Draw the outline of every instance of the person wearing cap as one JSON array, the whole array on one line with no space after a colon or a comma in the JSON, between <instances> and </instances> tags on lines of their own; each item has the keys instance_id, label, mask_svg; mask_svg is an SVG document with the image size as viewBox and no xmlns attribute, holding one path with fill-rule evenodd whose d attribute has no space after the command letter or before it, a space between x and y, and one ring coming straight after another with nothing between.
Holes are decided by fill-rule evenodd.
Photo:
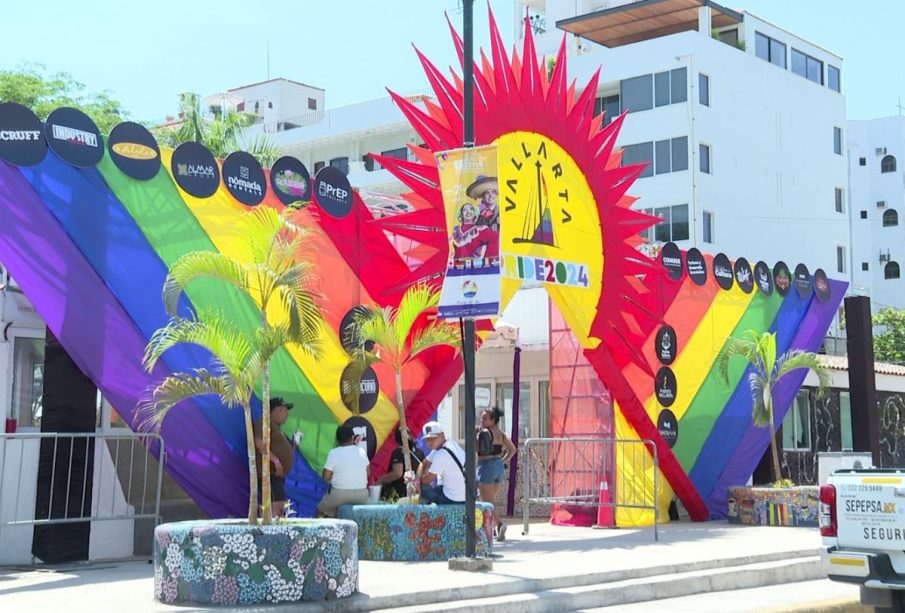
<instances>
[{"instance_id":1,"label":"person wearing cap","mask_svg":"<svg viewBox=\"0 0 905 613\"><path fill-rule=\"evenodd\" d=\"M318 511L325 517L335 517L337 507L346 504L365 504L368 500L368 482L370 462L365 451L357 445L354 431L350 426L340 425L335 433L338 446L328 452L322 475L324 480L330 484L330 489L318 505Z\"/></svg>"},{"instance_id":2,"label":"person wearing cap","mask_svg":"<svg viewBox=\"0 0 905 613\"><path fill-rule=\"evenodd\" d=\"M294 407L293 403L288 403L281 397L270 398L270 419L271 423L270 436L270 461L272 516L277 517L283 514L288 498L285 491L285 477L292 468L294 457L294 449L298 444L301 435L298 431L292 441L280 429L288 420L288 411ZM259 498L261 494L263 441L261 420L257 420L253 427L256 450L256 465L258 474Z\"/></svg>"},{"instance_id":3,"label":"person wearing cap","mask_svg":"<svg viewBox=\"0 0 905 613\"><path fill-rule=\"evenodd\" d=\"M454 440L447 440L443 426L435 420L424 425L423 434L428 446L433 450L419 466L415 482L416 488L420 487L422 499L428 503L445 504L461 504L465 502L466 487L464 466L465 460L465 452ZM443 485L432 485L438 478Z\"/></svg>"}]
</instances>

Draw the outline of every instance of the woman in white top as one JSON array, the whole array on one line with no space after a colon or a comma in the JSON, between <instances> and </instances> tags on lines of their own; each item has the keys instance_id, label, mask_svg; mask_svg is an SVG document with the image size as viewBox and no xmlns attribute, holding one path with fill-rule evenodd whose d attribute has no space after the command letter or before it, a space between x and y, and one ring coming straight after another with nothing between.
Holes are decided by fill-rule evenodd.
<instances>
[{"instance_id":1,"label":"woman in white top","mask_svg":"<svg viewBox=\"0 0 905 613\"><path fill-rule=\"evenodd\" d=\"M355 444L354 430L347 426L338 426L336 436L338 445L328 453L323 472L323 477L330 485L330 490L318 506L319 514L328 517L335 517L337 507L344 504L365 504L368 499L369 460L364 450Z\"/></svg>"}]
</instances>

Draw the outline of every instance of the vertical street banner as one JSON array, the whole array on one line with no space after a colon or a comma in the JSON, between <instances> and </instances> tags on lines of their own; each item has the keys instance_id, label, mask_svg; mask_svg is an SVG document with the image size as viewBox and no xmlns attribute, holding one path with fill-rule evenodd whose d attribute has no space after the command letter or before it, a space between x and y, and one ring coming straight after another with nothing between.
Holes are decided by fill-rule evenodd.
<instances>
[{"instance_id":1,"label":"vertical street banner","mask_svg":"<svg viewBox=\"0 0 905 613\"><path fill-rule=\"evenodd\" d=\"M440 183L445 209L450 252L439 304L439 317L448 319L457 318L475 319L492 317L499 314L501 294L500 259L500 216L498 203L497 150L494 145L475 148L454 150L437 153Z\"/></svg>"}]
</instances>

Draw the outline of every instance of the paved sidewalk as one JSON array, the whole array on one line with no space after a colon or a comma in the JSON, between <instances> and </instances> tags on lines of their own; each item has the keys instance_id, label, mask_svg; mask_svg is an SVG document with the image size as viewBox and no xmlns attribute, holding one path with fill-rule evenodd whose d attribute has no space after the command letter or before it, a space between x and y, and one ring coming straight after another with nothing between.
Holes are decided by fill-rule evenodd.
<instances>
[{"instance_id":1,"label":"paved sidewalk","mask_svg":"<svg viewBox=\"0 0 905 613\"><path fill-rule=\"evenodd\" d=\"M529 536L521 536L521 525L510 524L507 542L495 545L494 571L478 574L449 571L446 562L404 563L361 561L360 566L360 591L372 598L394 597L400 607L415 605L419 594L428 591L446 593L445 600L456 601L457 588L472 587L473 597L494 596L501 588L511 593L528 580L575 576L610 571L624 571L626 578L643 575L645 569L675 565L688 572L709 561L726 560L741 564L755 555L814 555L819 545L817 529L731 526L724 522L703 523L673 523L661 527L659 543L654 541L651 529L613 530L556 527L543 523L532 524ZM199 609L161 605L153 600L153 567L144 561L67 568L56 570L0 569L0 611L57 611L61 613L80 613L186 611Z\"/></svg>"}]
</instances>

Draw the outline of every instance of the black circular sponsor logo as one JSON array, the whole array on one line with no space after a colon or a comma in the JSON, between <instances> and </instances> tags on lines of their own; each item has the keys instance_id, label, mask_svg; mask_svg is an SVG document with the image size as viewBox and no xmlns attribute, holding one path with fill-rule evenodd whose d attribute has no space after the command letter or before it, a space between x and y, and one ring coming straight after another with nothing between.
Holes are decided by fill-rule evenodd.
<instances>
[{"instance_id":1,"label":"black circular sponsor logo","mask_svg":"<svg viewBox=\"0 0 905 613\"><path fill-rule=\"evenodd\" d=\"M202 144L195 142L187 142L178 146L173 153L171 160L171 172L178 185L189 194L195 197L204 198L211 196L217 191L220 183L220 171L212 153Z\"/></svg>"},{"instance_id":2,"label":"black circular sponsor logo","mask_svg":"<svg viewBox=\"0 0 905 613\"><path fill-rule=\"evenodd\" d=\"M671 406L675 402L677 391L677 383L675 375L669 367L663 366L657 372L655 384L655 392L659 402L662 406L667 407Z\"/></svg>"},{"instance_id":3,"label":"black circular sponsor logo","mask_svg":"<svg viewBox=\"0 0 905 613\"><path fill-rule=\"evenodd\" d=\"M754 280L751 267L748 261L744 258L738 258L735 263L734 268L735 280L741 290L746 293L752 293L754 286Z\"/></svg>"},{"instance_id":4,"label":"black circular sponsor logo","mask_svg":"<svg viewBox=\"0 0 905 613\"><path fill-rule=\"evenodd\" d=\"M659 415L657 425L659 434L669 447L673 448L676 442L678 435L678 425L676 417L670 409L662 409Z\"/></svg>"},{"instance_id":5,"label":"black circular sponsor logo","mask_svg":"<svg viewBox=\"0 0 905 613\"><path fill-rule=\"evenodd\" d=\"M338 219L347 216L353 207L353 197L351 185L343 172L334 166L325 166L316 174L314 182L314 197L321 208L329 215Z\"/></svg>"},{"instance_id":6,"label":"black circular sponsor logo","mask_svg":"<svg viewBox=\"0 0 905 613\"><path fill-rule=\"evenodd\" d=\"M792 285L792 275L787 265L783 261L779 261L774 265L773 272L773 281L777 291L780 295L784 297L788 295Z\"/></svg>"},{"instance_id":7,"label":"black circular sponsor logo","mask_svg":"<svg viewBox=\"0 0 905 613\"><path fill-rule=\"evenodd\" d=\"M359 385L358 408L358 413L362 414L368 412L376 405L379 395L379 382L375 371L369 366L364 372L361 377ZM342 400L345 406L351 411L355 412L354 403L354 381L352 380L351 371L354 365L350 364L343 370L340 380L340 391Z\"/></svg>"},{"instance_id":8,"label":"black circular sponsor logo","mask_svg":"<svg viewBox=\"0 0 905 613\"><path fill-rule=\"evenodd\" d=\"M734 274L732 266L727 256L723 253L719 253L714 257L712 266L714 276L718 284L722 289L727 290L732 288L734 278Z\"/></svg>"},{"instance_id":9,"label":"black circular sponsor logo","mask_svg":"<svg viewBox=\"0 0 905 613\"><path fill-rule=\"evenodd\" d=\"M86 168L95 166L103 158L104 152L103 139L98 128L92 119L80 110L68 107L63 107L55 110L49 115L45 123L45 138L50 148L64 161L73 166Z\"/></svg>"},{"instance_id":10,"label":"black circular sponsor logo","mask_svg":"<svg viewBox=\"0 0 905 613\"><path fill-rule=\"evenodd\" d=\"M821 302L826 302L829 298L831 293L830 282L824 270L820 268L814 271L813 282L815 294Z\"/></svg>"},{"instance_id":11,"label":"black circular sponsor logo","mask_svg":"<svg viewBox=\"0 0 905 613\"><path fill-rule=\"evenodd\" d=\"M366 307L359 305L349 310L342 319L340 325L339 334L341 343L344 349L350 354L361 347L361 343L355 331L355 319L368 315L371 311ZM364 344L364 349L369 352L373 350L374 346L374 342L368 339Z\"/></svg>"},{"instance_id":12,"label":"black circular sponsor logo","mask_svg":"<svg viewBox=\"0 0 905 613\"><path fill-rule=\"evenodd\" d=\"M37 116L28 108L20 104L11 102L0 103L0 160L19 166L29 166L37 164L43 160L47 151L47 143L44 137L43 127Z\"/></svg>"},{"instance_id":13,"label":"black circular sponsor logo","mask_svg":"<svg viewBox=\"0 0 905 613\"><path fill-rule=\"evenodd\" d=\"M794 281L795 289L802 298L809 298L811 294L811 277L808 269L806 265L801 263L796 266L794 276Z\"/></svg>"},{"instance_id":14,"label":"black circular sponsor logo","mask_svg":"<svg viewBox=\"0 0 905 613\"><path fill-rule=\"evenodd\" d=\"M685 259L686 261L686 268L689 276L695 284L701 286L705 285L707 278L707 269L706 262L701 252L696 248L691 248L686 253Z\"/></svg>"},{"instance_id":15,"label":"black circular sponsor logo","mask_svg":"<svg viewBox=\"0 0 905 613\"><path fill-rule=\"evenodd\" d=\"M285 156L278 159L271 168L270 173L271 188L281 203L287 206L297 202L306 202L310 200L311 189L310 184L310 175L302 162L292 156Z\"/></svg>"},{"instance_id":16,"label":"black circular sponsor logo","mask_svg":"<svg viewBox=\"0 0 905 613\"><path fill-rule=\"evenodd\" d=\"M669 277L674 280L678 280L682 277L683 271L683 266L681 252L677 245L671 241L663 245L660 254L661 262L666 270Z\"/></svg>"},{"instance_id":17,"label":"black circular sponsor logo","mask_svg":"<svg viewBox=\"0 0 905 613\"><path fill-rule=\"evenodd\" d=\"M658 331L655 338L655 351L660 362L665 365L669 365L673 363L677 355L677 338L675 330L670 325L664 325Z\"/></svg>"},{"instance_id":18,"label":"black circular sponsor logo","mask_svg":"<svg viewBox=\"0 0 905 613\"><path fill-rule=\"evenodd\" d=\"M351 417L342 424L352 428L359 446L366 450L369 459L372 459L377 450L377 440L376 433L372 425L365 417L356 415Z\"/></svg>"},{"instance_id":19,"label":"black circular sponsor logo","mask_svg":"<svg viewBox=\"0 0 905 613\"><path fill-rule=\"evenodd\" d=\"M117 167L126 175L137 180L150 180L156 176L160 168L161 161L159 147L152 134L142 125L132 122L123 122L114 127L109 136L107 144L111 158Z\"/></svg>"},{"instance_id":20,"label":"black circular sponsor logo","mask_svg":"<svg viewBox=\"0 0 905 613\"><path fill-rule=\"evenodd\" d=\"M774 288L773 283L773 278L769 266L763 261L758 261L754 268L754 276L755 282L759 290L766 296L771 296Z\"/></svg>"},{"instance_id":21,"label":"black circular sponsor logo","mask_svg":"<svg viewBox=\"0 0 905 613\"><path fill-rule=\"evenodd\" d=\"M255 157L244 151L230 153L223 162L223 181L231 195L239 202L248 206L258 205L264 198L266 191L266 179L261 165Z\"/></svg>"}]
</instances>

